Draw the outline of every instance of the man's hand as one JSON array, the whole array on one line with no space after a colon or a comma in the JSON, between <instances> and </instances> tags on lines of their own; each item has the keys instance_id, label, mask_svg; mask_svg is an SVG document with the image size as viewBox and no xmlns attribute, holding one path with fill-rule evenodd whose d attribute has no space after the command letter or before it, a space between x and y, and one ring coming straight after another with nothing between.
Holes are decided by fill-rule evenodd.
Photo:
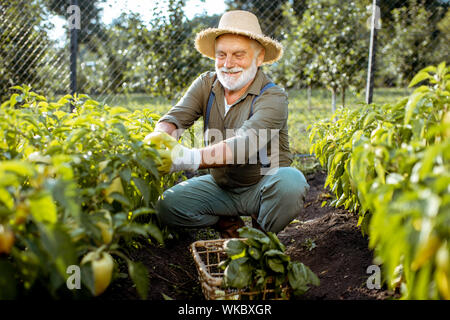
<instances>
[{"instance_id":1,"label":"man's hand","mask_svg":"<svg viewBox=\"0 0 450 320\"><path fill-rule=\"evenodd\" d=\"M144 142L148 144L155 144L160 155L160 163L158 163L158 172L162 175L184 170L189 171L194 171L198 169L201 161L201 152L197 149L190 149L178 143L175 138L164 132L157 131L150 134L145 137Z\"/></svg>"},{"instance_id":2,"label":"man's hand","mask_svg":"<svg viewBox=\"0 0 450 320\"><path fill-rule=\"evenodd\" d=\"M171 149L178 143L176 139L170 135L164 132L160 131L154 131L146 136L144 139L144 143L148 144L152 143L156 145L158 149L165 148Z\"/></svg>"}]
</instances>

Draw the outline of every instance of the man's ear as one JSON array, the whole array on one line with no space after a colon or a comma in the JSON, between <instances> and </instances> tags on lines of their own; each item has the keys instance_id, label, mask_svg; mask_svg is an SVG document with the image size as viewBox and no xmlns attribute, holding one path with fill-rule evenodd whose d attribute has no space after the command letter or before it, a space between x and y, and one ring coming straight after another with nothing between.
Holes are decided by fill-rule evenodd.
<instances>
[{"instance_id":1,"label":"man's ear","mask_svg":"<svg viewBox=\"0 0 450 320\"><path fill-rule=\"evenodd\" d=\"M257 59L257 65L259 68L262 64L264 60L265 54L265 48L262 48L259 53Z\"/></svg>"}]
</instances>

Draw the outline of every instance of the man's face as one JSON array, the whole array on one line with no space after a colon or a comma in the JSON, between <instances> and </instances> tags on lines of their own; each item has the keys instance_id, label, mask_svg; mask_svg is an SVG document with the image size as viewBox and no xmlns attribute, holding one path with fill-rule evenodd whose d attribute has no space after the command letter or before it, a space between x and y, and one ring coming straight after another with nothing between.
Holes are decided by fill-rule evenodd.
<instances>
[{"instance_id":1,"label":"man's face","mask_svg":"<svg viewBox=\"0 0 450 320\"><path fill-rule=\"evenodd\" d=\"M258 50L258 47L253 44L251 39L243 36L231 34L224 34L216 39L215 52L215 66L217 75L219 80L226 89L233 91L241 89L255 77L258 67L262 64L264 57L264 50Z\"/></svg>"}]
</instances>

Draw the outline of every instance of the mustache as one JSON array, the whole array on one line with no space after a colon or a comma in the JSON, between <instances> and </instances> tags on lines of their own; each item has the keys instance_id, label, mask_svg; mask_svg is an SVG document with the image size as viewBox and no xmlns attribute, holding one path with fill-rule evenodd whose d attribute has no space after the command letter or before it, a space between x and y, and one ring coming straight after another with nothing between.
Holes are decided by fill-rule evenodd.
<instances>
[{"instance_id":1,"label":"mustache","mask_svg":"<svg viewBox=\"0 0 450 320\"><path fill-rule=\"evenodd\" d=\"M230 68L222 67L218 69L222 72L225 72L232 73L237 72L244 71L244 69L239 67Z\"/></svg>"}]
</instances>

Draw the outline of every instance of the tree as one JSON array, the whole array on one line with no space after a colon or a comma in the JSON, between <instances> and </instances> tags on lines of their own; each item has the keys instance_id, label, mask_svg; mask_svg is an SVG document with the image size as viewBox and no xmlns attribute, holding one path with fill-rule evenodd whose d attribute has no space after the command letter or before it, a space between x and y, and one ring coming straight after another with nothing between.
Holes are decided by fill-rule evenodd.
<instances>
[{"instance_id":1,"label":"tree","mask_svg":"<svg viewBox=\"0 0 450 320\"><path fill-rule=\"evenodd\" d=\"M185 4L185 0L172 0L167 3L166 12L156 12L155 16L150 23L149 29L142 29L141 34L136 40L139 47L144 48L144 54L139 58L140 64L133 72L138 72L138 74L144 74L144 81L141 81L145 91L154 95L162 95L168 98L174 98L180 96L194 79L203 72L209 70L213 67L212 61L204 57L199 53L195 49L194 43L195 35L201 29L215 25L218 20L217 16L206 18L197 18L191 21L186 19L183 9ZM131 77L131 72L127 74Z\"/></svg>"},{"instance_id":2,"label":"tree","mask_svg":"<svg viewBox=\"0 0 450 320\"><path fill-rule=\"evenodd\" d=\"M365 25L370 13L362 0L347 2L343 2L335 0L318 0L308 2L308 7L304 12L301 22L296 22L295 17L289 16L292 11L288 6L284 13L288 18L290 28L285 38L284 43L287 52L284 62L284 69L291 73L291 81L304 81L308 86L318 83L330 89L332 93L332 108L334 113L336 106L336 95L339 89L342 93L344 105L345 90L350 87L354 89L360 90L364 87L365 71L367 66L368 44L368 30Z\"/></svg>"},{"instance_id":3,"label":"tree","mask_svg":"<svg viewBox=\"0 0 450 320\"><path fill-rule=\"evenodd\" d=\"M282 6L287 0L269 0L271 1L263 0L226 0L227 8L230 10L244 10L249 11L253 13L257 16L263 33L274 38L279 39L284 24L282 12Z\"/></svg>"},{"instance_id":4,"label":"tree","mask_svg":"<svg viewBox=\"0 0 450 320\"><path fill-rule=\"evenodd\" d=\"M313 50L314 40L305 38L301 35L302 25L302 20L296 16L295 11L290 3L286 3L283 7L283 15L285 20L284 29L282 33L283 38L282 42L284 49L284 54L281 60L276 63L270 72L272 77L276 82L281 84L288 89L298 89L306 86L308 90L308 108L311 108L311 87L319 84L317 75L319 70L316 65L312 63L314 56ZM303 2L304 5L308 4Z\"/></svg>"},{"instance_id":5,"label":"tree","mask_svg":"<svg viewBox=\"0 0 450 320\"><path fill-rule=\"evenodd\" d=\"M47 75L42 73L42 67L61 60L57 52L49 52L48 48L54 45L47 35L48 31L52 26L47 21L48 13L42 7L39 2L34 0L30 1L21 0L17 1L7 0L0 1L0 34L0 99L3 100L8 94L9 87L14 85L29 84L33 86L39 91L46 87L51 88L56 88L55 83L51 82Z\"/></svg>"},{"instance_id":6,"label":"tree","mask_svg":"<svg viewBox=\"0 0 450 320\"><path fill-rule=\"evenodd\" d=\"M105 71L108 75L109 79L102 81L101 92L119 92L125 81L124 76L125 71L121 62L121 57L113 53L118 52L112 49L111 44L115 41L111 37L111 33L109 28L102 23L101 18L102 9L99 5L107 0L79 0L78 3L80 10L80 25L82 26L79 31L78 39L81 55L85 54L82 50L88 50L87 57L91 54L95 55L100 59L105 59L106 66ZM46 0L48 8L53 12L63 17L67 17L67 10L68 4L66 1L54 0ZM77 87L80 91L84 91L88 90L86 76L77 72L80 75L77 80ZM99 85L93 87L99 92ZM67 30L67 35L69 38L69 30ZM81 68L80 72L84 72L83 68Z\"/></svg>"},{"instance_id":7,"label":"tree","mask_svg":"<svg viewBox=\"0 0 450 320\"><path fill-rule=\"evenodd\" d=\"M174 98L181 95L189 85L200 73L214 68L212 61L201 56L194 48L194 41L196 32L204 28L216 26L219 19L219 16L200 16L190 20L186 19L184 12L184 1L176 1L155 4L154 18L147 22L143 21L142 16L138 13L123 13L109 26L104 30L109 41L102 46L97 52L92 52L86 47L82 45L80 50L81 64L80 81L82 90L94 90L98 93L103 92L115 92L119 91L124 93L145 92L154 96L163 96L167 98ZM116 62L116 68L123 71L115 77L118 81L115 88L107 89L113 85L110 68L111 64L109 60L112 56Z\"/></svg>"},{"instance_id":8,"label":"tree","mask_svg":"<svg viewBox=\"0 0 450 320\"><path fill-rule=\"evenodd\" d=\"M392 24L385 26L384 24L380 32L380 48L377 62L379 66L379 73L384 85L404 86L411 81L413 75L426 66L432 64L437 64L442 61L448 61L448 40L448 30L440 29L437 21L436 23L434 16L443 16L444 7L435 7L434 12L427 10L426 1L410 0L406 6L392 10L391 14L392 18ZM445 16L441 21L445 22Z\"/></svg>"}]
</instances>

